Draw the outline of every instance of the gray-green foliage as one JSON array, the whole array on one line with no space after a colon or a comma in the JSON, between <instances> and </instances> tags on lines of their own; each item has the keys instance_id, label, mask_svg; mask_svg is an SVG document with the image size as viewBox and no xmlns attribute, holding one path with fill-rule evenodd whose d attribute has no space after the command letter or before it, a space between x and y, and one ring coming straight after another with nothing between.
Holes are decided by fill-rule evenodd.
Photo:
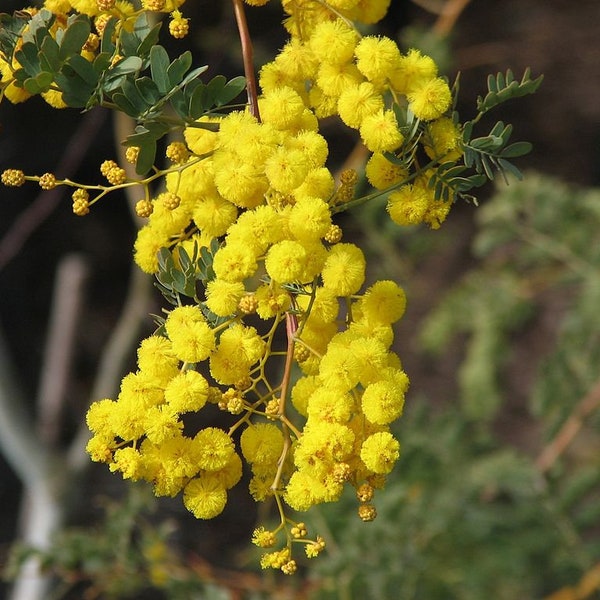
<instances>
[{"instance_id":1,"label":"gray-green foliage","mask_svg":"<svg viewBox=\"0 0 600 600\"><path fill-rule=\"evenodd\" d=\"M466 340L458 377L460 383L458 402L432 410L424 398L411 398L401 424L402 457L384 492L376 494L377 520L363 525L353 513L357 502L349 494L340 505L325 506L313 526L332 535L328 550L315 564L319 585L314 599L478 600L485 598L505 600L542 598L563 587L575 585L596 562L600 549L597 533L600 522L599 418L593 414L584 425L573 451L560 458L546 474L540 472L534 460L598 379L600 360L600 190L580 190L548 177L528 174L523 182L499 186L494 197L477 210L478 231L472 244L478 263L444 295L426 321L420 341L441 360L451 352L461 352L454 340ZM523 328L532 328L549 298L555 326L552 337L543 344L541 356L532 357L526 368L535 370L531 388L521 391L529 400L530 417L526 425L532 433L530 455L499 439L494 424L507 405L507 370Z\"/></svg>"},{"instance_id":2,"label":"gray-green foliage","mask_svg":"<svg viewBox=\"0 0 600 600\"><path fill-rule=\"evenodd\" d=\"M55 25L55 15L44 8L32 17L26 13L0 14L0 53L12 60L13 54L21 66L14 74L15 84L33 95L53 90L61 92L66 106L88 110L98 105L120 110L137 121L135 131L124 143L140 148L136 164L138 174L146 174L154 164L158 140L177 127L190 126L214 128L214 124L196 122L199 117L214 112L233 100L245 88L245 78L237 77L229 81L219 74L206 84L198 79L209 67L205 66L192 68L192 55L188 50L172 61L164 47L158 44L161 23L151 24L145 14L140 14L130 32L124 28L117 30L117 18L109 19L101 35L99 50L92 62L80 55L92 31L91 18L81 14L69 16L65 28L60 28L53 34L50 29ZM23 41L21 48L16 47L21 34Z\"/></svg>"}]
</instances>

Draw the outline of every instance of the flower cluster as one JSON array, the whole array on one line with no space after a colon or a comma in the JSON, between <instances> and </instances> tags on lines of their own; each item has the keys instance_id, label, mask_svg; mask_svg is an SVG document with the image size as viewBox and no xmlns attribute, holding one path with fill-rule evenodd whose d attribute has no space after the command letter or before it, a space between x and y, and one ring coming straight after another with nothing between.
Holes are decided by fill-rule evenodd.
<instances>
[{"instance_id":1,"label":"flower cluster","mask_svg":"<svg viewBox=\"0 0 600 600\"><path fill-rule=\"evenodd\" d=\"M438 171L462 157L462 128L452 113L452 92L431 58L414 49L403 54L391 38L360 34L353 22L375 23L385 15L391 0L282 0L289 39L273 61L259 69L260 97L243 110L206 114L183 126L181 138L167 145L168 167L139 180L128 179L125 168L109 159L99 168L109 185L85 186L47 174L27 178L20 170L8 169L2 175L2 184L15 186L34 179L45 190L60 185L74 185L73 212L84 216L95 202L114 189L141 185L145 191L134 210L148 222L138 232L133 256L140 269L164 282L164 250L168 250L179 283L193 274L193 286L179 286L170 298L174 305L156 333L139 344L137 370L123 379L118 397L94 402L86 418L93 435L87 447L90 455L127 479L151 481L157 495L182 495L185 506L198 518L210 519L224 511L229 490L241 480L243 460L252 472L248 491L257 502L274 500L281 520L273 530L257 527L252 542L266 550L260 565L292 574L297 567L292 544L303 544L308 559L318 555L326 545L321 535L310 539L305 525L291 520L284 505L303 512L320 503L338 501L346 485L355 488L359 517L366 522L377 517L373 499L400 456L400 445L390 428L402 414L408 379L393 348L393 324L403 316L406 300L401 287L387 279L366 286L366 260L359 246L343 241L343 231L334 221L336 213L377 196L387 196L389 217L401 226L425 223L436 229L444 221L455 198L455 189L435 192ZM46 0L44 4L62 23L73 10L93 18L99 37L112 17L125 29L141 11L171 14L169 30L177 38L187 35L189 24L179 10L185 0L142 0L141 10L126 0ZM357 133L370 155L364 171L375 192L355 199L358 173L347 169L336 179L328 165L329 145L319 129L321 119L334 116ZM0 61L5 96L14 102L24 100L28 92L12 83L15 57ZM203 412L209 405L228 414L229 428L201 427L189 415ZM149 183L164 179L165 190L153 198ZM126 160L135 164L142 149L129 145ZM97 45L90 39L81 56L91 61ZM246 0L249 5L263 5L268 0Z\"/></svg>"}]
</instances>

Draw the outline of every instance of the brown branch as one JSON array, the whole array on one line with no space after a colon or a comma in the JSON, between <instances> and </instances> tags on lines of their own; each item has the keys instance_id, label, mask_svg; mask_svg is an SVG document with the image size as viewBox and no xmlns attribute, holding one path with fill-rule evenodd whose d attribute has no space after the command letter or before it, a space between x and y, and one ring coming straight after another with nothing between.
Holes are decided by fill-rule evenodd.
<instances>
[{"instance_id":1,"label":"brown branch","mask_svg":"<svg viewBox=\"0 0 600 600\"><path fill-rule=\"evenodd\" d=\"M585 396L581 400L574 409L572 413L562 426L554 438L547 444L539 455L535 462L537 468L542 474L547 472L554 464L572 442L582 427L586 418L600 407L600 380L598 380Z\"/></svg>"},{"instance_id":2,"label":"brown branch","mask_svg":"<svg viewBox=\"0 0 600 600\"><path fill-rule=\"evenodd\" d=\"M250 113L260 121L260 116L258 104L258 97L256 77L254 69L253 58L253 48L246 18L243 0L232 0L242 48L243 63L247 86L248 103L250 107Z\"/></svg>"},{"instance_id":3,"label":"brown branch","mask_svg":"<svg viewBox=\"0 0 600 600\"><path fill-rule=\"evenodd\" d=\"M441 37L447 36L451 31L455 25L460 15L465 9L471 0L448 0L445 4L439 16L432 29L434 33L435 33Z\"/></svg>"}]
</instances>

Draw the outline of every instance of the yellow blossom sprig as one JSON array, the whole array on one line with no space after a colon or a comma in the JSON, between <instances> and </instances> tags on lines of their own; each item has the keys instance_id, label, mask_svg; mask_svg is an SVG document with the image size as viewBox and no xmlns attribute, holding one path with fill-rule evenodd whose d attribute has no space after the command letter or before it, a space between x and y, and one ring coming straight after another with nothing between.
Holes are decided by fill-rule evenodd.
<instances>
[{"instance_id":1,"label":"yellow blossom sprig","mask_svg":"<svg viewBox=\"0 0 600 600\"><path fill-rule=\"evenodd\" d=\"M184 0L144 0L132 13L129 1L68 0L62 9L54 0L45 0L46 8L58 19L70 13L83 35L92 19L106 57L74 44L69 58L75 65L106 60L102 88L67 90L74 106L98 100L139 120L138 132L128 139L127 160L136 164L140 179L128 180L122 167L110 160L100 167L110 186L84 186L50 176L30 177L15 168L3 172L2 182L8 186L36 180L42 186L73 185L75 214L82 214L111 191L140 184L145 192L135 210L148 219L134 242L134 259L143 271L156 275L162 292L172 305L156 333L139 344L136 370L124 378L117 398L95 401L86 417L92 436L87 448L90 455L127 479L149 481L157 495L182 495L184 505L199 519L213 518L225 509L229 490L239 484L244 461L252 472L248 491L255 501L275 503L280 523L274 530L257 527L252 542L270 550L262 555L261 566L292 574L298 569L294 551L300 543L310 559L326 547L322 537L309 538L305 525L289 517L289 510L304 512L319 504L338 501L345 487L355 488L358 517L366 523L376 518L375 496L399 458L401 449L391 427L401 417L409 381L393 346L393 325L403 316L406 301L403 290L393 281L377 281L364 290L368 263L359 246L345 241L336 214L385 195L390 218L400 226L426 224L435 229L445 220L455 200L490 177L493 169L511 171L510 159L529 150L525 145L508 145L511 127L497 124L487 137L472 137L480 115L508 98L536 91L538 80L495 77L475 119L462 123L454 110L457 87L451 88L431 58L413 49L403 53L390 38L361 34L356 23L374 24L386 14L390 0L311 2L282 1L289 39L274 60L261 67L256 85L251 41L241 0L232 2L241 38L248 97L248 105L221 110L241 90L239 81L228 82L218 76L206 84L196 81L203 68L191 70L191 55L185 54L171 62L165 49L153 43L159 29L150 26L145 12L171 14L170 32L178 38L187 34L189 24L179 11ZM328 166L329 148L319 122L332 116L357 133L369 154L365 175L374 190L356 198L357 172L345 171L337 182ZM188 414L200 414L211 403L230 415L228 426L191 428ZM3 89L16 86L20 55L15 46L4 51ZM177 130L184 138L167 146L168 169L153 166L157 139ZM136 44L144 58L126 53L137 31L142 31ZM46 37L53 40L52 19L45 13L36 20L47 19ZM163 181L165 190L152 199L150 185ZM140 75L143 63L150 65L152 83ZM204 106L203 95L216 97L214 106ZM166 115L163 109L170 104L178 115ZM263 5L267 0L246 0L246 4ZM30 90L47 83L43 76Z\"/></svg>"}]
</instances>

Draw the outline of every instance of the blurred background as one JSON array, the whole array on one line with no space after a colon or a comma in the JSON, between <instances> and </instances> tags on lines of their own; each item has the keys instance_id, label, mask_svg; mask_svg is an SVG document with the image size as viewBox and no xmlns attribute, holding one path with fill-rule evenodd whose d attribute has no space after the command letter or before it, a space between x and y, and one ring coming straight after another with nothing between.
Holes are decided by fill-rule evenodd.
<instances>
[{"instance_id":1,"label":"blurred background","mask_svg":"<svg viewBox=\"0 0 600 600\"><path fill-rule=\"evenodd\" d=\"M248 548L257 510L240 485L222 516L208 523L196 521L177 500L156 502L146 486L126 486L105 468L73 457L87 406L134 365L136 337L118 349L124 358L113 382L98 379L117 328L123 325L124 307L139 337L154 330L149 313L160 313L161 297L132 274L130 253L136 229L124 197L110 196L83 219L73 216L69 194L38 192L37 185L0 189L0 386L24 414L9 417L26 428L13 431L20 440L32 433L46 444L60 474L72 466L76 475L67 479L61 529L42 559L54 579L54 598L305 598L441 600L600 598L600 141L600 3L596 0L393 0L388 18L374 30L432 55L452 82L460 71L459 112L463 120L475 116L475 98L486 93L486 75L511 68L518 79L526 68L545 77L539 92L500 107L491 117L514 124L513 139L534 142L533 154L518 160L525 181L487 186L479 195L479 206L457 203L441 230L399 229L388 220L382 202L341 216L345 237L362 243L371 263L370 279L393 278L406 288L409 308L397 331L396 348L412 381L405 412L397 431L404 453L385 490L376 497L379 517L367 525L357 519L353 497L318 510L305 521L328 539L328 551L291 580L255 571L258 554ZM50 171L77 181L98 182L101 160L117 157L113 120L107 112L54 111L36 98L22 105L0 104L0 170L17 167L35 175ZM243 72L231 3L200 0L184 5L193 27L189 39L164 42L173 55L191 48L196 62L230 78ZM28 553L15 543L36 519L23 503L22 476L9 458L0 456L0 563L10 579ZM274 1L262 9L247 9L257 65L267 62L284 42L280 6ZM345 163L356 140L333 122L324 123L335 168ZM62 272L61 288L70 285L81 306L57 301L56 282ZM60 332L69 336L71 350L60 356ZM20 1L2 0L2 12L23 8ZM133 285L139 286L140 301L131 303ZM481 123L482 136L494 123Z\"/></svg>"}]
</instances>

